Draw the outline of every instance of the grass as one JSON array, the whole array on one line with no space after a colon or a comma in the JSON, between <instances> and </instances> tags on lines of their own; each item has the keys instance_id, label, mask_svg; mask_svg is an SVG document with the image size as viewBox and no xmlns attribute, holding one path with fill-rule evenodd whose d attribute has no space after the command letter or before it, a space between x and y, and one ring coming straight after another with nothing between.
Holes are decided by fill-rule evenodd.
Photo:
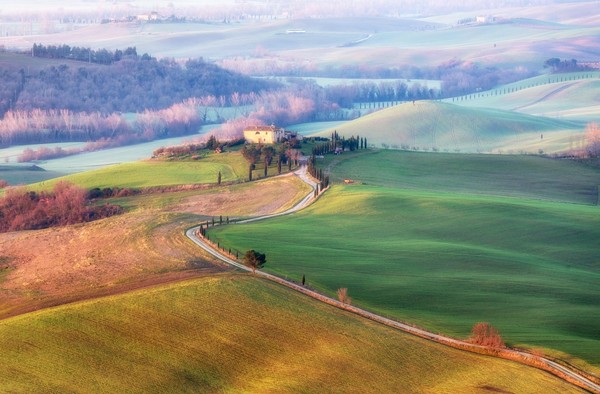
<instances>
[{"instance_id":1,"label":"grass","mask_svg":"<svg viewBox=\"0 0 600 394\"><path fill-rule=\"evenodd\" d=\"M347 287L356 303L367 308L459 337L466 337L472 325L479 321L488 321L498 327L509 344L558 350L584 360L597 368L600 364L600 344L595 329L600 323L596 300L600 296L597 240L600 236L600 222L597 206L529 199L536 194L554 194L557 199L570 199L552 187L536 187L527 198L467 194L477 185L477 178L469 181L469 158L465 163L466 171L460 176L453 172L437 191L420 189L427 181L416 178L411 188L403 188L401 180L411 178L410 170L405 176L370 178L386 186L336 186L315 205L298 214L252 224L227 226L210 230L211 240L239 250L255 249L267 254L266 270L298 280L305 274L310 285L333 295L338 287ZM340 163L340 171L373 166L370 155L363 155L359 160ZM428 169L433 173L448 165L447 161L436 161L437 155L432 155ZM529 185L525 177L515 183L515 189ZM487 168L498 166L501 173L503 163L491 161ZM501 184L495 191L500 194L503 189ZM353 175L360 179L360 168ZM402 171L400 166L389 173Z\"/></svg>"},{"instance_id":2,"label":"grass","mask_svg":"<svg viewBox=\"0 0 600 394\"><path fill-rule=\"evenodd\" d=\"M539 116L545 116L553 118L587 122L596 120L600 104L597 96L597 92L600 85L600 72L581 72L579 73L564 73L539 76L503 86L498 87L493 90L461 98L449 99L445 101L468 107L486 107L519 112Z\"/></svg>"},{"instance_id":3,"label":"grass","mask_svg":"<svg viewBox=\"0 0 600 394\"><path fill-rule=\"evenodd\" d=\"M192 280L146 290L59 307L0 321L0 378L2 391L161 392L235 392L479 392L483 390L521 392L579 392L575 388L543 372L511 362L462 352L401 333L334 309L276 285L244 275L222 276Z\"/></svg>"},{"instance_id":4,"label":"grass","mask_svg":"<svg viewBox=\"0 0 600 394\"><path fill-rule=\"evenodd\" d=\"M379 150L356 159L349 158L340 162L335 168L331 177L332 181L341 183L343 179L349 178L372 185L434 191L530 198L593 205L597 203L597 187L600 183L600 170L570 160L559 160L536 156L502 155L466 155L446 153L429 153L405 151Z\"/></svg>"},{"instance_id":5,"label":"grass","mask_svg":"<svg viewBox=\"0 0 600 394\"><path fill-rule=\"evenodd\" d=\"M150 160L121 164L58 178L32 185L32 189L50 189L58 181L65 180L89 189L96 187L102 188L107 187L138 188L158 186L168 186L188 184L216 183L218 171L222 172L222 182L237 181L246 177L247 165L241 154L234 152L216 155L212 155L197 161L178 161Z\"/></svg>"},{"instance_id":6,"label":"grass","mask_svg":"<svg viewBox=\"0 0 600 394\"><path fill-rule=\"evenodd\" d=\"M398 148L403 146L419 150L428 150L432 149L468 152L487 152L513 149L517 151L526 149L529 144L539 142L541 133L545 135L548 142L552 133L577 131L581 133L583 129L583 124L538 117L506 111L480 108L468 108L448 103L434 102L416 102L403 104L376 112L344 124L335 128L340 135L347 137L359 135L368 138L369 145L380 146L384 144ZM563 146L548 145L546 151L560 150ZM323 136L331 135L332 128L316 134Z\"/></svg>"},{"instance_id":7,"label":"grass","mask_svg":"<svg viewBox=\"0 0 600 394\"><path fill-rule=\"evenodd\" d=\"M236 184L229 187L212 187L207 189L145 194L108 200L126 208L126 213L90 223L32 231L24 231L0 234L0 318L71 301L121 292L153 284L167 282L182 277L197 276L222 271L224 267L210 263L214 260L203 252L184 235L185 230L214 216L247 217L283 211L303 198L311 189L296 176L284 176L259 181Z\"/></svg>"}]
</instances>

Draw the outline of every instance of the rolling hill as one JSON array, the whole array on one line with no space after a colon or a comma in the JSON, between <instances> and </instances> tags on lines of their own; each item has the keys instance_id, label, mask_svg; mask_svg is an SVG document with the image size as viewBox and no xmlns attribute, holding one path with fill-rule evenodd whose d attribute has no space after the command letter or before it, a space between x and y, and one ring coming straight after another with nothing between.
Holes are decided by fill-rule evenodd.
<instances>
[{"instance_id":1,"label":"rolling hill","mask_svg":"<svg viewBox=\"0 0 600 394\"><path fill-rule=\"evenodd\" d=\"M472 354L449 348L399 332L327 306L274 284L245 275L222 275L214 277L197 279L59 307L0 321L0 379L3 391L163 392L441 392L580 392L576 388L546 373L508 361Z\"/></svg>"},{"instance_id":2,"label":"rolling hill","mask_svg":"<svg viewBox=\"0 0 600 394\"><path fill-rule=\"evenodd\" d=\"M332 180L351 178L364 185L336 185L309 208L293 215L250 224L217 227L209 231L210 240L235 250L257 249L268 256L267 271L299 280L304 274L311 286L333 295L339 287L347 287L357 305L453 335L465 336L476 321L488 321L497 326L511 345L537 347L575 362L567 353L588 363L587 369L598 371L600 342L592 329L599 323L595 300L598 296L598 252L595 240L600 236L598 212L595 199L600 178L597 170L579 168L575 163L534 157L479 155L459 155L385 151L378 154L365 154L339 163L332 171Z\"/></svg>"},{"instance_id":3,"label":"rolling hill","mask_svg":"<svg viewBox=\"0 0 600 394\"><path fill-rule=\"evenodd\" d=\"M496 152L500 151L535 152L542 148L545 152L553 152L568 149L568 136L582 136L583 126L578 123L539 117L500 110L481 108L468 108L448 103L420 101L422 102L406 103L370 114L335 128L340 135L347 137L359 135L368 138L369 145L380 146L385 145L397 148L424 150L433 149L466 152ZM335 130L328 129L315 135L328 136Z\"/></svg>"},{"instance_id":4,"label":"rolling hill","mask_svg":"<svg viewBox=\"0 0 600 394\"><path fill-rule=\"evenodd\" d=\"M571 73L544 75L497 87L490 91L462 98L449 99L445 101L468 107L485 107L518 112L538 116L542 116L564 120L583 121L598 121L600 110L600 72L581 72L579 73Z\"/></svg>"}]
</instances>

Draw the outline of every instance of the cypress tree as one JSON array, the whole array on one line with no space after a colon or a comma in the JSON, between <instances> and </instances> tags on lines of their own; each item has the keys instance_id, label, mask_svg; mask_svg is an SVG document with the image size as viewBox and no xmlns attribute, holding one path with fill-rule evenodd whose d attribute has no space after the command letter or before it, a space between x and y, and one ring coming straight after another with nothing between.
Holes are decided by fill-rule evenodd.
<instances>
[{"instance_id":1,"label":"cypress tree","mask_svg":"<svg viewBox=\"0 0 600 394\"><path fill-rule=\"evenodd\" d=\"M218 185L221 185L222 177L221 171L218 172L218 177L217 181Z\"/></svg>"}]
</instances>

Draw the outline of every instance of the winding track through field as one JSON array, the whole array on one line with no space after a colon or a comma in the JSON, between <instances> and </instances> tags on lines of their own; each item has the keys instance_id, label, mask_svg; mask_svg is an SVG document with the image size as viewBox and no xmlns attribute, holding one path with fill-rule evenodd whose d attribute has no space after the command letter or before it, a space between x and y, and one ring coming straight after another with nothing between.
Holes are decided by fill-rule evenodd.
<instances>
[{"instance_id":1,"label":"winding track through field","mask_svg":"<svg viewBox=\"0 0 600 394\"><path fill-rule=\"evenodd\" d=\"M511 109L511 111L517 111L517 112L531 106L533 106L548 99L553 96L575 85L575 83L571 83L566 85L561 86L556 89L553 90L542 97L534 101L524 105L517 107Z\"/></svg>"},{"instance_id":2,"label":"winding track through field","mask_svg":"<svg viewBox=\"0 0 600 394\"><path fill-rule=\"evenodd\" d=\"M318 300L380 323L429 340L452 347L477 353L485 353L488 348L453 338L438 334L384 317L360 308L346 304L282 278L260 271L255 271L256 275L283 285ZM600 386L579 373L549 359L513 349L501 349L495 354L502 358L510 359L530 366L534 365L591 392L600 394ZM284 215L296 212L304 208L314 201L314 193L317 183L307 175L306 165L293 173L313 188L299 203L284 212L247 219L235 223L247 223ZM201 226L197 226L186 230L186 236L205 251L220 260L244 271L251 272L250 268L234 260L209 244L204 239L197 236L197 231Z\"/></svg>"}]
</instances>

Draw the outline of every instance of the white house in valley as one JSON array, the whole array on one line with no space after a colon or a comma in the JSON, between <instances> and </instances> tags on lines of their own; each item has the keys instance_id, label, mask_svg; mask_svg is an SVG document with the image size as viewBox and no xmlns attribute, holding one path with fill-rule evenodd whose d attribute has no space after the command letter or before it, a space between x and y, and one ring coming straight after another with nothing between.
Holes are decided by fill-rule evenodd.
<instances>
[{"instance_id":1,"label":"white house in valley","mask_svg":"<svg viewBox=\"0 0 600 394\"><path fill-rule=\"evenodd\" d=\"M243 132L244 137L246 142L250 143L265 144L274 144L280 142L284 139L285 133L284 128L279 128L273 125L269 126L266 126L254 126L246 127Z\"/></svg>"}]
</instances>

